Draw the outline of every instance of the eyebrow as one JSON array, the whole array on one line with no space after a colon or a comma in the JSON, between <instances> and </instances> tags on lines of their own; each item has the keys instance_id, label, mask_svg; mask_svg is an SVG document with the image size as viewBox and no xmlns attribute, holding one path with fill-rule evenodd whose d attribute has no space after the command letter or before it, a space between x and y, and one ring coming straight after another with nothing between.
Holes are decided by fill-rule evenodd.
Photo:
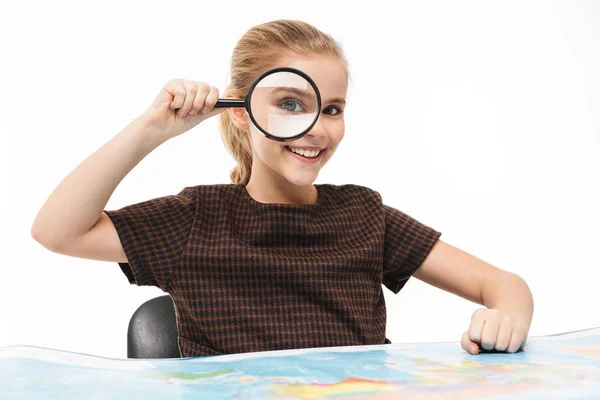
<instances>
[{"instance_id":1,"label":"eyebrow","mask_svg":"<svg viewBox=\"0 0 600 400\"><path fill-rule=\"evenodd\" d=\"M272 93L284 92L297 94L299 96L304 98L308 98L311 97L306 90L302 90L297 88L291 87L277 87L273 89ZM332 98L334 99L329 99L329 101L324 101L324 103L333 103L346 104L346 101L342 98Z\"/></svg>"},{"instance_id":2,"label":"eyebrow","mask_svg":"<svg viewBox=\"0 0 600 400\"><path fill-rule=\"evenodd\" d=\"M335 98L331 99L327 102L325 103L333 103L346 104L346 101L342 98Z\"/></svg>"}]
</instances>

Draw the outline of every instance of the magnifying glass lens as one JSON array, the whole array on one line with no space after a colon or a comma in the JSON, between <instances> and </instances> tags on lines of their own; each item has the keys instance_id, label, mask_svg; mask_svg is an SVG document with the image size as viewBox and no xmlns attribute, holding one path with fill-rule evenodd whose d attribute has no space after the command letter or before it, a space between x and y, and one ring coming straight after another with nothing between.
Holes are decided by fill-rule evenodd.
<instances>
[{"instance_id":1,"label":"magnifying glass lens","mask_svg":"<svg viewBox=\"0 0 600 400\"><path fill-rule=\"evenodd\" d=\"M282 139L288 139L304 133L310 128L319 116L319 104L316 91L310 83L302 76L293 72L279 71L266 76L257 83L252 93L249 104L253 117L260 128L275 137Z\"/></svg>"}]
</instances>

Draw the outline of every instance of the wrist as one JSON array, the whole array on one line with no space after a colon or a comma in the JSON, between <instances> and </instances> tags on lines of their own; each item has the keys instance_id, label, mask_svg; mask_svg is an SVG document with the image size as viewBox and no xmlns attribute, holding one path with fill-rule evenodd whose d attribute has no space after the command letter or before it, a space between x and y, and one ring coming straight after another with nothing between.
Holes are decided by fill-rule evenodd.
<instances>
[{"instance_id":1,"label":"wrist","mask_svg":"<svg viewBox=\"0 0 600 400\"><path fill-rule=\"evenodd\" d=\"M132 121L133 128L139 140L142 142L143 146L149 148L150 151L159 146L171 138L171 137L162 130L158 128L152 119L146 114L141 114Z\"/></svg>"}]
</instances>

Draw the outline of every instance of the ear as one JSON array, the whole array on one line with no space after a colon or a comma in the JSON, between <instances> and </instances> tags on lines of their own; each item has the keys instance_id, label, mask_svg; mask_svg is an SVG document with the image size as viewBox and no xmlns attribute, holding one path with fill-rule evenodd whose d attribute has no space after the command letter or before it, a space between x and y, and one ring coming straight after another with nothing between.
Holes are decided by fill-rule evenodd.
<instances>
[{"instance_id":1,"label":"ear","mask_svg":"<svg viewBox=\"0 0 600 400\"><path fill-rule=\"evenodd\" d=\"M232 107L227 110L230 114L233 124L239 129L245 131L249 130L249 117L244 107Z\"/></svg>"}]
</instances>

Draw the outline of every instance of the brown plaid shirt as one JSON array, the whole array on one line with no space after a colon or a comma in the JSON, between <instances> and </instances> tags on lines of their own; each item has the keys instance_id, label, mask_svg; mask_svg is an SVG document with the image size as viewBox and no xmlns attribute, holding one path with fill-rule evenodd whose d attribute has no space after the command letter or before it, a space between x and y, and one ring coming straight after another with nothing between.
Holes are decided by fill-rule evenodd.
<instances>
[{"instance_id":1,"label":"brown plaid shirt","mask_svg":"<svg viewBox=\"0 0 600 400\"><path fill-rule=\"evenodd\" d=\"M180 352L183 357L314 347L392 343L386 336L386 310L382 285L397 294L421 264L441 234L398 210L383 204L379 193L363 186L318 184L318 203L301 205L258 202L251 197L243 184L218 184L186 187L179 194L161 197L106 212L114 223L128 260L119 264L131 284L156 286L171 295L176 311Z\"/></svg>"}]
</instances>

